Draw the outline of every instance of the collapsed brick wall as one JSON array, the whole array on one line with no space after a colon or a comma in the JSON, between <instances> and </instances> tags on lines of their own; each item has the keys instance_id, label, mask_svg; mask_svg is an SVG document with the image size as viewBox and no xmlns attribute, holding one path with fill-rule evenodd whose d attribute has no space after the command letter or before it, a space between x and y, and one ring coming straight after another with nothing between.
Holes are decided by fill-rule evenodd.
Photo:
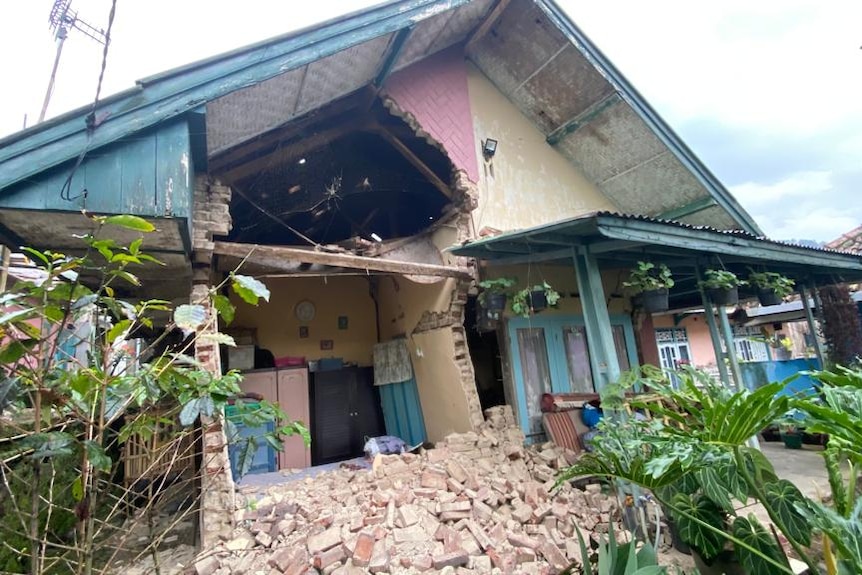
<instances>
[{"instance_id":1,"label":"collapsed brick wall","mask_svg":"<svg viewBox=\"0 0 862 575\"><path fill-rule=\"evenodd\" d=\"M211 307L208 295L211 288L213 241L214 235L225 235L232 229L229 208L231 189L206 176L197 176L195 182L193 212L192 216L193 228L192 244L193 250L193 283L190 301L205 306L208 318L197 332L195 343L195 358L211 373L221 376L221 362L219 346L214 339L201 339L201 335L218 332L218 316ZM231 473L226 436L219 417L211 418L201 416L202 444L200 521L201 542L203 546L211 545L231 532L234 526L235 488Z\"/></svg>"},{"instance_id":2,"label":"collapsed brick wall","mask_svg":"<svg viewBox=\"0 0 862 575\"><path fill-rule=\"evenodd\" d=\"M451 295L449 308L443 311L435 312L425 311L412 333L416 334L441 329L450 331L455 352L453 359L459 371L461 387L464 393L471 425L475 429L483 424L484 420L475 380L475 373L467 342L467 335L464 326L464 314L469 292L474 279L460 279L455 282ZM476 187L463 171L457 170L452 175L454 196L462 199L461 207L454 220L459 242L465 241L471 237L470 218L469 212L475 208ZM470 258L455 257L456 265L464 269L474 269L474 261Z\"/></svg>"},{"instance_id":3,"label":"collapsed brick wall","mask_svg":"<svg viewBox=\"0 0 862 575\"><path fill-rule=\"evenodd\" d=\"M580 488L567 484L555 488L555 474L575 459L575 454L549 445L526 449L509 406L488 409L488 419L474 432L450 435L434 449L418 454L379 456L370 470L339 469L302 480L271 486L263 492L247 491L238 514L238 525L231 538L205 551L195 566L198 575L263 572L296 574L318 572L335 574L449 572L456 573L555 573L583 560L575 534L576 527L594 538L607 531L608 522L616 520L617 501L596 484Z\"/></svg>"}]
</instances>

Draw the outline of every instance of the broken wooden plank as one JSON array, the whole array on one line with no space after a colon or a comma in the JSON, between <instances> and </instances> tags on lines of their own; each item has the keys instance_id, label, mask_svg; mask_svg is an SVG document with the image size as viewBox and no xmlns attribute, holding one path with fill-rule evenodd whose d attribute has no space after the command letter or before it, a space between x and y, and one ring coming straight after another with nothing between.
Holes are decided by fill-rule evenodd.
<instances>
[{"instance_id":1,"label":"broken wooden plank","mask_svg":"<svg viewBox=\"0 0 862 575\"><path fill-rule=\"evenodd\" d=\"M273 268L294 270L297 261L313 264L320 264L329 266L408 275L462 278L466 279L472 277L470 273L458 267L432 264L426 264L360 256L342 253L331 253L292 247L249 244L216 241L214 248L215 254L240 258L252 263Z\"/></svg>"}]
</instances>

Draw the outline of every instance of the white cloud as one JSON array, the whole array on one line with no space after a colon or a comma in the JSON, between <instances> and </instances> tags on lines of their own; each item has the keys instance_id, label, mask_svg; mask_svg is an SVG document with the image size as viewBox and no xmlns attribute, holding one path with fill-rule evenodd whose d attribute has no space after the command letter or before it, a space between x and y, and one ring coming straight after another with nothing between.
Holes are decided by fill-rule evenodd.
<instances>
[{"instance_id":1,"label":"white cloud","mask_svg":"<svg viewBox=\"0 0 862 575\"><path fill-rule=\"evenodd\" d=\"M730 190L756 220L767 236L777 239L809 239L828 242L862 223L862 205L853 197L848 197L835 185L833 173L826 171L804 171L793 173L773 183L749 182L734 186Z\"/></svg>"},{"instance_id":2,"label":"white cloud","mask_svg":"<svg viewBox=\"0 0 862 575\"><path fill-rule=\"evenodd\" d=\"M731 193L749 210L756 211L765 207L775 208L779 202L786 202L801 198L807 198L830 191L833 187L832 178L832 173L828 171L807 171L794 173L776 182L769 184L758 182L747 182L730 188Z\"/></svg>"}]
</instances>

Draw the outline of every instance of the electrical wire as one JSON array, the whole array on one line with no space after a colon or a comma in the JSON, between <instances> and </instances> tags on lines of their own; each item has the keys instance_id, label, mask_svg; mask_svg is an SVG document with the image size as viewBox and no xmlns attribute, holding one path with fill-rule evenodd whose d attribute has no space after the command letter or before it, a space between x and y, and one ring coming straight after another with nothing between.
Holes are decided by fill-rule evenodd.
<instances>
[{"instance_id":1,"label":"electrical wire","mask_svg":"<svg viewBox=\"0 0 862 575\"><path fill-rule=\"evenodd\" d=\"M96 120L96 112L102 88L111 39L111 32L115 17L117 0L112 0L111 7L108 18L108 23L104 37L104 44L100 69L95 96L90 113L86 116L87 140L73 167L60 190L60 199L71 202L83 196L85 209L87 193L86 187L79 195L72 197L70 193L73 179L88 153L92 140L92 135L98 124Z\"/></svg>"}]
</instances>

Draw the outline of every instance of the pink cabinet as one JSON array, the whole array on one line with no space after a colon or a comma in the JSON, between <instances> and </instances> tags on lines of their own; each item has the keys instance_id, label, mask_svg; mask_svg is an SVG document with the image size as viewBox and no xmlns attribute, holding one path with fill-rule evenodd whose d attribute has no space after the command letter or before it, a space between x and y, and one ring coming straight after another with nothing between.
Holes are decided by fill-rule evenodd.
<instances>
[{"instance_id":1,"label":"pink cabinet","mask_svg":"<svg viewBox=\"0 0 862 575\"><path fill-rule=\"evenodd\" d=\"M278 404L291 421L299 420L308 428L310 420L308 373L307 369L303 367L285 369L253 371L244 373L241 388L244 392L259 394L264 399ZM278 469L310 467L311 463L311 452L298 435L285 438L283 451L278 454Z\"/></svg>"},{"instance_id":2,"label":"pink cabinet","mask_svg":"<svg viewBox=\"0 0 862 575\"><path fill-rule=\"evenodd\" d=\"M291 421L300 421L310 430L309 388L307 368L281 369L277 371L278 403ZM300 436L291 436L284 439L284 450L279 455L279 469L294 468L303 468L311 466L311 452Z\"/></svg>"}]
</instances>

